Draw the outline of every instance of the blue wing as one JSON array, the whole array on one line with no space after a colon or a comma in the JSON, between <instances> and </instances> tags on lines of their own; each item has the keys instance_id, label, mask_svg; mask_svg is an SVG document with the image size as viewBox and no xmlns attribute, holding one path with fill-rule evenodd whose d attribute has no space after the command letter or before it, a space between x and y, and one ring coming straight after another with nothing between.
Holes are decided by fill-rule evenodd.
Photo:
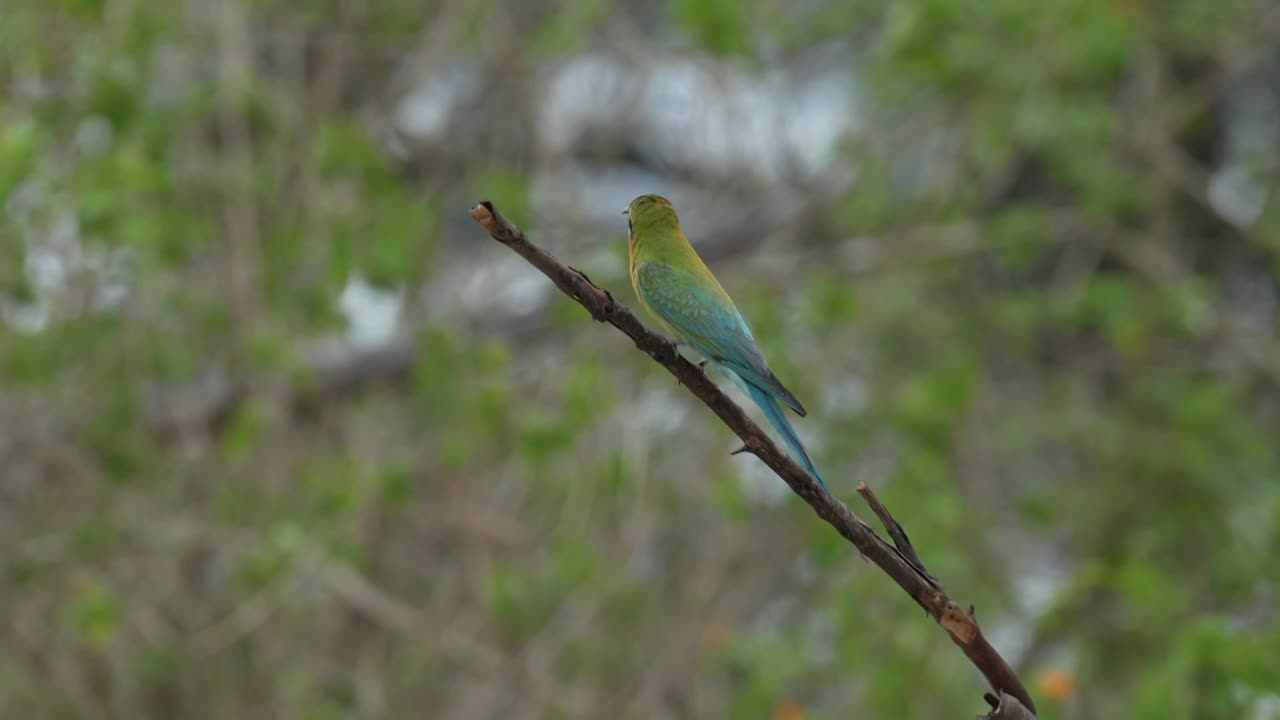
<instances>
[{"instance_id":1,"label":"blue wing","mask_svg":"<svg viewBox=\"0 0 1280 720\"><path fill-rule=\"evenodd\" d=\"M707 358L731 370L748 383L757 387L803 416L807 413L794 395L784 387L769 368L747 325L728 297L718 288L709 287L691 274L666 264L649 262L637 268L637 283L646 303L688 344Z\"/></svg>"}]
</instances>

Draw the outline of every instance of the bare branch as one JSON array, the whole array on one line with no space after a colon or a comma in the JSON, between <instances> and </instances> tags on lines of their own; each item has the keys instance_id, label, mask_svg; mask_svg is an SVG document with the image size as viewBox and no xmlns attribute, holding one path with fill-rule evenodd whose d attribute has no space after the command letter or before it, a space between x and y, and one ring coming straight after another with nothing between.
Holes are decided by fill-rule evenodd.
<instances>
[{"instance_id":1,"label":"bare branch","mask_svg":"<svg viewBox=\"0 0 1280 720\"><path fill-rule=\"evenodd\" d=\"M962 610L924 570L901 528L885 509L884 514L901 535L900 549L890 545L843 503L825 491L785 453L781 451L758 425L705 375L700 367L675 352L671 341L647 328L624 306L580 272L567 266L548 252L530 242L523 232L499 213L490 201L483 201L471 210L471 216L497 241L509 247L548 277L560 290L580 303L597 322L609 323L629 337L639 350L651 356L719 417L742 441L744 450L757 456L822 518L884 572L937 621L997 692L1016 698L1020 705L1034 713L1034 703L1016 674L982 634L973 614Z\"/></svg>"}]
</instances>

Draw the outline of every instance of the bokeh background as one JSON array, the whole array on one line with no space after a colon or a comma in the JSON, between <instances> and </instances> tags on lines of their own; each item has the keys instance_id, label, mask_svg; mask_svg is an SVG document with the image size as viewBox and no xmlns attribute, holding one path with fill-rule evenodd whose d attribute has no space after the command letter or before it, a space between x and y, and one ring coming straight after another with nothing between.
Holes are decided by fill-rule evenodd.
<instances>
[{"instance_id":1,"label":"bokeh background","mask_svg":"<svg viewBox=\"0 0 1280 720\"><path fill-rule=\"evenodd\" d=\"M4 718L960 718L982 713L982 680L921 610L784 488L664 372L471 223L468 207L487 197L542 244L629 303L622 207L637 193L660 191L676 200L696 244L748 316L777 371L812 410L798 425L836 492L853 503L856 482L869 482L904 522L928 564L1024 675L1046 718L1280 719L1280 202L1280 6L1271 0L620 0L6 0L0 18L0 710Z\"/></svg>"}]
</instances>

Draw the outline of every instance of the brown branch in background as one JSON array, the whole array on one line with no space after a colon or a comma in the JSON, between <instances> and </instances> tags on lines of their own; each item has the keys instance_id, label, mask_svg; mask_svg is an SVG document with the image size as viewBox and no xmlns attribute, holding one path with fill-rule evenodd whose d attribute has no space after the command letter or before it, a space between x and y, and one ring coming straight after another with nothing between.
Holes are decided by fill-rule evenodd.
<instances>
[{"instance_id":1,"label":"brown branch in background","mask_svg":"<svg viewBox=\"0 0 1280 720\"><path fill-rule=\"evenodd\" d=\"M400 380L408 377L419 355L414 336L405 333L373 349L360 349L315 347L304 353L301 362L301 382L287 388L283 400L291 412L303 416L322 407L330 398L354 392L375 381ZM266 382L242 378L222 368L211 367L195 380L175 387L157 387L145 400L147 426L159 437L169 439L204 431L220 432L235 415L243 403L251 397L269 395L264 389Z\"/></svg>"},{"instance_id":2,"label":"brown branch in background","mask_svg":"<svg viewBox=\"0 0 1280 720\"><path fill-rule=\"evenodd\" d=\"M821 517L891 578L941 625L998 694L1012 697L1029 715L1008 714L1009 703L1000 702L990 717L1015 718L1034 717L1035 704L1014 671L984 637L971 609L967 612L948 597L939 584L928 575L902 529L877 498L872 505L899 547L889 544L839 500L824 491L747 416L745 412L715 385L697 365L680 356L672 342L647 328L627 308L616 302L609 292L595 285L585 274L564 264L548 252L531 243L522 231L501 215L488 200L472 208L471 217L489 232L492 237L514 251L547 276L563 292L577 301L599 322L607 322L629 337L640 351L650 355L711 410L742 440L745 451L756 455ZM868 489L863 495L871 502L875 497Z\"/></svg>"}]
</instances>

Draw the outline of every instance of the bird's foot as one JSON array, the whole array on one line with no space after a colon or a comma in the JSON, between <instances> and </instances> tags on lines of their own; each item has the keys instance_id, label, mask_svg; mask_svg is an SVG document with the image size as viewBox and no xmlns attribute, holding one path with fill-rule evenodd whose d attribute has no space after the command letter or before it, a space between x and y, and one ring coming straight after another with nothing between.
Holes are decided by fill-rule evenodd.
<instances>
[{"instance_id":1,"label":"bird's foot","mask_svg":"<svg viewBox=\"0 0 1280 720\"><path fill-rule=\"evenodd\" d=\"M653 357L661 363L667 365L674 363L679 358L679 354L676 342L668 341L658 350L654 351Z\"/></svg>"},{"instance_id":2,"label":"bird's foot","mask_svg":"<svg viewBox=\"0 0 1280 720\"><path fill-rule=\"evenodd\" d=\"M585 272L571 266L569 270L581 278L589 287L604 295L604 303L595 298L584 298L578 293L574 293L574 298L585 304L593 319L599 322L608 322L616 309L616 301L608 290L596 284Z\"/></svg>"},{"instance_id":3,"label":"bird's foot","mask_svg":"<svg viewBox=\"0 0 1280 720\"><path fill-rule=\"evenodd\" d=\"M709 360L704 359L696 364L699 370L704 372ZM684 385L684 383L678 380L679 384ZM678 342L673 344L673 346L678 346Z\"/></svg>"}]
</instances>

